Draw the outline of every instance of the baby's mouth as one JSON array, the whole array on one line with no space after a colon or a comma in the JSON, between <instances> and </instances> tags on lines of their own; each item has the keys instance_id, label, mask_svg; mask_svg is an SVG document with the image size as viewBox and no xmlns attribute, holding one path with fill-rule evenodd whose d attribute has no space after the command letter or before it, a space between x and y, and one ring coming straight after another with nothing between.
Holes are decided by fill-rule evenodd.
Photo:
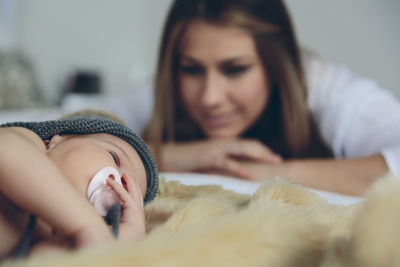
<instances>
[{"instance_id":1,"label":"baby's mouth","mask_svg":"<svg viewBox=\"0 0 400 267\"><path fill-rule=\"evenodd\" d=\"M107 185L106 181L108 177L112 177L118 183L122 184L121 178L117 170L113 167L105 167L96 173L89 183L87 192L87 196L90 203L94 205L94 206L100 214L100 215L105 216L111 206L120 202L120 200L112 188Z\"/></svg>"}]
</instances>

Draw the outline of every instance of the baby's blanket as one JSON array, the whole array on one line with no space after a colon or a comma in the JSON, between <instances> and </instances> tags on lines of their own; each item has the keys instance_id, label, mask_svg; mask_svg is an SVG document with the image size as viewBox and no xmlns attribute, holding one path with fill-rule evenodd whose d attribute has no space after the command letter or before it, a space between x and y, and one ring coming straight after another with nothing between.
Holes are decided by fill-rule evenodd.
<instances>
[{"instance_id":1,"label":"baby's blanket","mask_svg":"<svg viewBox=\"0 0 400 267\"><path fill-rule=\"evenodd\" d=\"M322 266L326 267L341 266L400 266L400 181L390 177L386 177L373 186L363 202L347 206L332 205L314 193L304 188L281 180L277 180L264 184L252 195L238 194L215 185L189 186L174 182L160 181L160 190L155 200L146 207L146 215L148 235L142 240L129 243L94 248L47 257L31 259L25 262L13 263L6 263L5 266L136 266L300 266Z\"/></svg>"}]
</instances>

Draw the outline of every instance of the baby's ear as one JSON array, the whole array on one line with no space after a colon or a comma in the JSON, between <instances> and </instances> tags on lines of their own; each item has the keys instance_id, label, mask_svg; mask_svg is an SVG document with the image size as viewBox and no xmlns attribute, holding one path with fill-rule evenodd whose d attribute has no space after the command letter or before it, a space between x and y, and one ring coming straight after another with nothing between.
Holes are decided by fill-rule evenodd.
<instances>
[{"instance_id":1,"label":"baby's ear","mask_svg":"<svg viewBox=\"0 0 400 267\"><path fill-rule=\"evenodd\" d=\"M58 135L54 135L49 142L46 143L46 147L47 151L51 150L52 149L64 139L64 137L57 134Z\"/></svg>"}]
</instances>

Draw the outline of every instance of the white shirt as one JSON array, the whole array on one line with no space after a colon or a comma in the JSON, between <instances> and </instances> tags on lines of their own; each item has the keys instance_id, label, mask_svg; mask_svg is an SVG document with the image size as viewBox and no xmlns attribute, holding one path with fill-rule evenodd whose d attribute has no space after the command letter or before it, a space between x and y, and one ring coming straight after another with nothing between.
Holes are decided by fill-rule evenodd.
<instances>
[{"instance_id":1,"label":"white shirt","mask_svg":"<svg viewBox=\"0 0 400 267\"><path fill-rule=\"evenodd\" d=\"M372 80L358 76L342 65L330 63L317 58L312 58L305 61L305 71L309 89L308 94L308 105L324 140L332 149L336 158L346 158L361 157L379 154L383 155L391 173L400 176L400 102L390 92L379 87L377 83Z\"/></svg>"}]
</instances>

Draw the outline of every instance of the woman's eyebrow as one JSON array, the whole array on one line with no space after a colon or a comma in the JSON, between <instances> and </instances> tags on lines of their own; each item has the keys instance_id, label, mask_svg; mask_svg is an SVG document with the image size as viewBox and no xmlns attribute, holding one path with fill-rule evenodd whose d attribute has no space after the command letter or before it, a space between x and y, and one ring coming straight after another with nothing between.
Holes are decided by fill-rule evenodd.
<instances>
[{"instance_id":1,"label":"woman's eyebrow","mask_svg":"<svg viewBox=\"0 0 400 267\"><path fill-rule=\"evenodd\" d=\"M193 64L200 64L202 63L198 60L190 56L183 54L180 55L180 60L183 61L187 61Z\"/></svg>"},{"instance_id":2,"label":"woman's eyebrow","mask_svg":"<svg viewBox=\"0 0 400 267\"><path fill-rule=\"evenodd\" d=\"M224 60L221 61L219 65L228 65L240 63L245 63L247 64L252 62L253 60L254 59L250 56L244 55L242 56L237 56Z\"/></svg>"},{"instance_id":3,"label":"woman's eyebrow","mask_svg":"<svg viewBox=\"0 0 400 267\"><path fill-rule=\"evenodd\" d=\"M229 58L220 60L218 64L218 65L223 66L240 63L249 63L253 62L253 57L248 55L236 55ZM199 60L188 55L182 54L180 60L183 61L187 61L190 63L198 65L202 65L202 62Z\"/></svg>"}]
</instances>

